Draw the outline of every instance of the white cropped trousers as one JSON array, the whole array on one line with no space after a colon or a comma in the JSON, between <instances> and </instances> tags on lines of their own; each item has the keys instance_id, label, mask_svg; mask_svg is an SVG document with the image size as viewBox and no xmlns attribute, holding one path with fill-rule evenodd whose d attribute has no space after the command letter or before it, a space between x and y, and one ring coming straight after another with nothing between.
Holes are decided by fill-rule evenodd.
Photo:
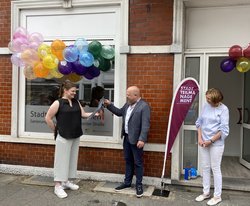
<instances>
[{"instance_id":1,"label":"white cropped trousers","mask_svg":"<svg viewBox=\"0 0 250 206\"><path fill-rule=\"evenodd\" d=\"M75 139L66 139L62 137L58 134L57 138L56 139L55 151L54 166L54 181L57 182L64 182L69 180L70 179L76 178L77 168L78 157L79 149L80 137Z\"/></svg>"},{"instance_id":2,"label":"white cropped trousers","mask_svg":"<svg viewBox=\"0 0 250 206\"><path fill-rule=\"evenodd\" d=\"M221 165L222 157L224 150L224 145L220 146L216 146L212 145L208 147L199 147L201 158L202 171L203 179L203 194L208 194L210 193L211 179L211 169L213 173L214 183L214 196L216 197L220 197L222 192L222 182Z\"/></svg>"}]
</instances>

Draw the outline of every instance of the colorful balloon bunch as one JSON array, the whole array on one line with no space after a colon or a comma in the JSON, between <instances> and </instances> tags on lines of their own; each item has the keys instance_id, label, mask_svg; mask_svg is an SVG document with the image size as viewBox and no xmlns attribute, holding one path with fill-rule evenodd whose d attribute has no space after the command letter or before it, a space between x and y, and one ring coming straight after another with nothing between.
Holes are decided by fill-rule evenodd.
<instances>
[{"instance_id":1,"label":"colorful balloon bunch","mask_svg":"<svg viewBox=\"0 0 250 206\"><path fill-rule=\"evenodd\" d=\"M115 54L114 47L107 45L103 45L98 41L93 41L89 43L83 38L80 38L75 41L73 45L66 46L66 45L62 40L56 39L49 45L45 43L42 35L36 32L29 34L25 28L19 27L14 32L12 41L8 45L10 51L12 51L11 62L15 65L23 68L23 71L26 78L31 80L37 78L44 78L49 79L53 78L60 79L68 79L74 82L80 81L84 77L90 80L99 76L101 71L105 72L109 70L111 66L111 62L114 58Z\"/></svg>"},{"instance_id":2,"label":"colorful balloon bunch","mask_svg":"<svg viewBox=\"0 0 250 206\"><path fill-rule=\"evenodd\" d=\"M225 59L221 62L220 67L223 72L229 72L233 70L235 68L240 72L245 72L249 71L250 67L250 45L249 43L248 47L243 50L241 46L237 45L233 45L229 50L229 57Z\"/></svg>"}]
</instances>

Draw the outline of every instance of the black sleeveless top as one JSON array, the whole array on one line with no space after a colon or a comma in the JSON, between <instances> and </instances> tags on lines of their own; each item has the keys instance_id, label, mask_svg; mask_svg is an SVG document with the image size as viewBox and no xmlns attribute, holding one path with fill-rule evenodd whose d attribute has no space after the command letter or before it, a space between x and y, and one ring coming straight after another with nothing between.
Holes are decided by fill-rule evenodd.
<instances>
[{"instance_id":1,"label":"black sleeveless top","mask_svg":"<svg viewBox=\"0 0 250 206\"><path fill-rule=\"evenodd\" d=\"M66 99L60 98L62 99L58 99L59 103L59 107L58 111L56 115L57 125L58 131L60 135L61 136L66 139L72 139L80 137L83 133L82 131L81 118L81 110L78 102L76 99L72 99L72 106L70 106L69 101Z\"/></svg>"}]
</instances>

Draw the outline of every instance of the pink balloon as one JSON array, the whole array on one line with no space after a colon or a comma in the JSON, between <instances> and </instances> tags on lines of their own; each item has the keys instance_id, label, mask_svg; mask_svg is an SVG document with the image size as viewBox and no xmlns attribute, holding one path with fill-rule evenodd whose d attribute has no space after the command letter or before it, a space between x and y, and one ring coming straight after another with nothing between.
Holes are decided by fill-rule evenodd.
<instances>
[{"instance_id":1,"label":"pink balloon","mask_svg":"<svg viewBox=\"0 0 250 206\"><path fill-rule=\"evenodd\" d=\"M23 27L19 27L14 31L13 38L13 39L20 38L20 37L23 38L27 38L28 33L26 29Z\"/></svg>"},{"instance_id":2,"label":"pink balloon","mask_svg":"<svg viewBox=\"0 0 250 206\"><path fill-rule=\"evenodd\" d=\"M19 53L16 53L12 54L11 58L11 62L15 65L20 67L25 66L25 63L23 62L21 58L21 54Z\"/></svg>"},{"instance_id":3,"label":"pink balloon","mask_svg":"<svg viewBox=\"0 0 250 206\"><path fill-rule=\"evenodd\" d=\"M22 37L18 38L17 38L10 42L9 41L8 48L11 50L9 51L16 52L20 52L26 48L27 48L27 47L29 43L27 39L25 38L20 38Z\"/></svg>"},{"instance_id":4,"label":"pink balloon","mask_svg":"<svg viewBox=\"0 0 250 206\"><path fill-rule=\"evenodd\" d=\"M21 54L21 58L23 62L27 65L33 66L34 64L40 60L38 54L36 50L32 49L28 49L24 50Z\"/></svg>"},{"instance_id":5,"label":"pink balloon","mask_svg":"<svg viewBox=\"0 0 250 206\"><path fill-rule=\"evenodd\" d=\"M35 32L31 34L28 36L29 43L30 42L36 42L37 44L41 44L44 40L44 39L42 35L43 34L37 33L39 32Z\"/></svg>"},{"instance_id":6,"label":"pink balloon","mask_svg":"<svg viewBox=\"0 0 250 206\"><path fill-rule=\"evenodd\" d=\"M30 48L36 50L39 48L40 44L41 43L35 42L30 42L28 46Z\"/></svg>"}]
</instances>

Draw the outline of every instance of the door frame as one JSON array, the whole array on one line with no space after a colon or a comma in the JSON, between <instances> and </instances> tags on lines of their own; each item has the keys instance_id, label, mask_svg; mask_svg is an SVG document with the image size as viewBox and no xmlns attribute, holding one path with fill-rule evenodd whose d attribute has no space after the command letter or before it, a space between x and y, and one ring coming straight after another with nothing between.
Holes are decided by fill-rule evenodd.
<instances>
[{"instance_id":1,"label":"door frame","mask_svg":"<svg viewBox=\"0 0 250 206\"><path fill-rule=\"evenodd\" d=\"M185 65L186 61L186 58L191 57L200 57L200 71L199 82L200 86L199 99L199 115L202 108L202 107L206 101L205 95L204 95L208 88L209 80L209 78L213 78L214 77L209 77L209 61L211 57L221 57L228 56L228 51L226 50L216 51L206 50L208 51L203 50L203 52L199 51L198 53L195 49L194 51L190 50L184 53L184 65ZM183 162L183 154L184 138L185 138L184 134L184 130L196 130L195 125L184 125L183 123L183 125L180 132L181 138L181 167L183 168L184 163ZM240 159L240 163L247 167L250 165L246 166L246 161L242 159L242 147L243 131L242 133L243 123L241 126L240 134L239 132L240 138L240 148L239 148L241 156ZM201 166L199 150L198 151L197 163L198 161L197 169L199 175L201 171L201 169L200 171ZM184 74L185 72L185 66L184 67L183 72ZM248 125L247 129L250 129L250 125ZM243 93L243 87L241 87L242 92ZM181 170L181 174L183 174L183 170ZM242 93L242 98L245 98L244 97ZM242 99L242 104L243 102L244 99ZM185 77L183 73L183 77L184 78ZM198 147L198 142L197 145Z\"/></svg>"},{"instance_id":2,"label":"door frame","mask_svg":"<svg viewBox=\"0 0 250 206\"><path fill-rule=\"evenodd\" d=\"M243 159L243 142L244 144L243 140L244 136L243 138L244 127L246 129L250 129L250 124L248 124L244 123L244 111L242 111L242 118L241 131L240 138L241 136L240 140L241 138L241 144L240 142L241 147L239 162L244 166L249 169L250 169L250 162L247 161ZM245 108L244 102L245 88L245 78L243 78L243 83L242 94L243 92L242 96L243 100L242 98L242 108Z\"/></svg>"}]
</instances>

